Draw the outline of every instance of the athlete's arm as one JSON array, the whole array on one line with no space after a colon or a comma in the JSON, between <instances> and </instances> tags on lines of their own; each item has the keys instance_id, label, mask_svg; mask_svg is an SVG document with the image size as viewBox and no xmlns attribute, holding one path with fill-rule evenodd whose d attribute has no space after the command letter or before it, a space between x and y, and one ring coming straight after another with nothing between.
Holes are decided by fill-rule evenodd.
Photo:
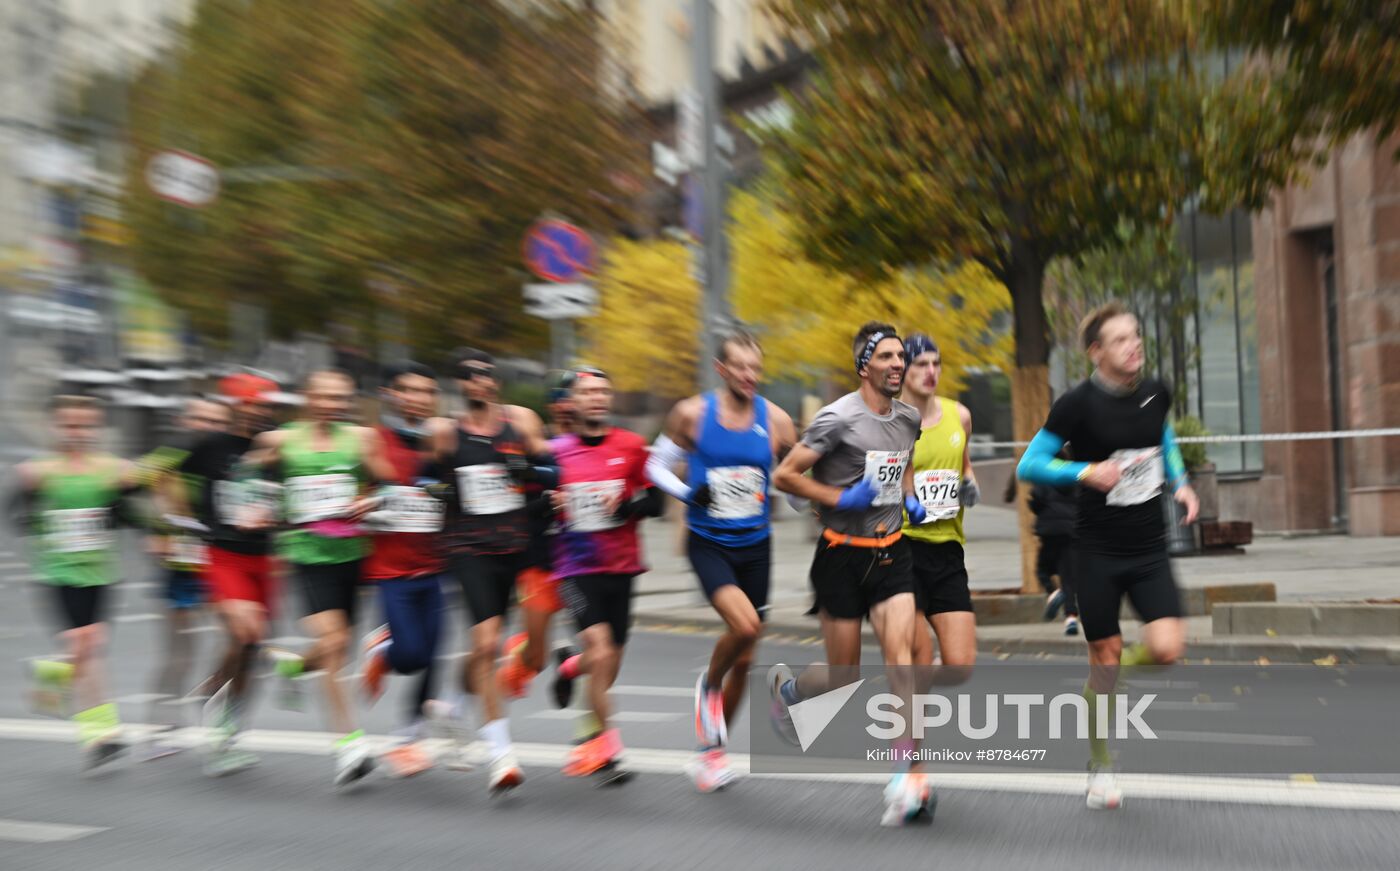
<instances>
[{"instance_id":1,"label":"athlete's arm","mask_svg":"<svg viewBox=\"0 0 1400 871\"><path fill-rule=\"evenodd\" d=\"M527 455L533 457L543 456L551 453L549 442L545 437L543 424L541 418L532 410L518 406L510 406L508 410L510 422L518 428L523 438L524 446Z\"/></svg>"},{"instance_id":2,"label":"athlete's arm","mask_svg":"<svg viewBox=\"0 0 1400 871\"><path fill-rule=\"evenodd\" d=\"M964 433L964 439L962 481L959 491L960 503L965 507L972 507L980 503L980 490L972 467L970 447L970 439L972 432L972 418L969 408L958 402L958 410Z\"/></svg>"},{"instance_id":3,"label":"athlete's arm","mask_svg":"<svg viewBox=\"0 0 1400 871\"><path fill-rule=\"evenodd\" d=\"M695 448L695 430L699 415L700 397L691 397L677 403L668 415L663 428L663 433L684 452L693 452Z\"/></svg>"},{"instance_id":4,"label":"athlete's arm","mask_svg":"<svg viewBox=\"0 0 1400 871\"><path fill-rule=\"evenodd\" d=\"M661 434L657 438L646 462L645 473L648 480L663 492L683 502L692 503L696 494L674 471L675 467L685 460L687 452L694 451L695 397L677 403L668 415Z\"/></svg>"},{"instance_id":5,"label":"athlete's arm","mask_svg":"<svg viewBox=\"0 0 1400 871\"><path fill-rule=\"evenodd\" d=\"M32 461L26 461L15 466L17 485L7 501L7 513L14 528L22 534L26 535L35 530L35 511L38 499L38 491L42 476L40 466Z\"/></svg>"},{"instance_id":6,"label":"athlete's arm","mask_svg":"<svg viewBox=\"0 0 1400 871\"><path fill-rule=\"evenodd\" d=\"M780 464L773 477L775 486L781 491L829 507L836 507L843 492L840 488L824 484L807 475L808 471L820 460L822 455L805 444L798 443Z\"/></svg>"},{"instance_id":7,"label":"athlete's arm","mask_svg":"<svg viewBox=\"0 0 1400 871\"><path fill-rule=\"evenodd\" d=\"M775 460L781 463L797 443L797 435L795 426L789 414L771 401L765 400L768 406L769 418L769 425Z\"/></svg>"},{"instance_id":8,"label":"athlete's arm","mask_svg":"<svg viewBox=\"0 0 1400 871\"><path fill-rule=\"evenodd\" d=\"M1168 482L1176 500L1183 505L1186 511L1181 524L1188 525L1195 521L1199 511L1199 500L1190 484L1179 446L1176 441L1172 426L1168 423L1164 426L1163 441L1163 450Z\"/></svg>"},{"instance_id":9,"label":"athlete's arm","mask_svg":"<svg viewBox=\"0 0 1400 871\"><path fill-rule=\"evenodd\" d=\"M1021 480L1053 486L1070 486L1085 478L1091 469L1091 464L1064 460L1055 457L1065 443L1064 439L1047 430L1042 428L1030 442L1017 466L1016 475Z\"/></svg>"},{"instance_id":10,"label":"athlete's arm","mask_svg":"<svg viewBox=\"0 0 1400 871\"><path fill-rule=\"evenodd\" d=\"M384 440L378 431L369 427L358 427L364 465L373 481L388 484L396 483L398 477L396 471L388 459Z\"/></svg>"},{"instance_id":11,"label":"athlete's arm","mask_svg":"<svg viewBox=\"0 0 1400 871\"><path fill-rule=\"evenodd\" d=\"M254 439L249 451L244 454L241 460L242 465L264 469L278 464L281 459L281 450L285 440L286 431L275 429L258 434Z\"/></svg>"}]
</instances>

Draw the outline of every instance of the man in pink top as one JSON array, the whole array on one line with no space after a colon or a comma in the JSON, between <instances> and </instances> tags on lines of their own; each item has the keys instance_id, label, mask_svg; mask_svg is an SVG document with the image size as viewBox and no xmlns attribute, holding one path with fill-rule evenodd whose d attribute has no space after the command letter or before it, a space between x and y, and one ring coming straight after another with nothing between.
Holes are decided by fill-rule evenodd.
<instances>
[{"instance_id":1,"label":"man in pink top","mask_svg":"<svg viewBox=\"0 0 1400 871\"><path fill-rule=\"evenodd\" d=\"M598 369L578 368L572 389L576 420L575 432L554 439L551 444L561 475L554 502L561 528L554 545L554 574L560 584L560 594L578 624L582 653L561 649L553 689L558 707L569 705L575 678L588 673L589 702L596 719L589 739L576 746L563 770L569 776L599 775L602 783L618 782L628 777L619 764L622 747L617 730L609 726L608 692L618 673L630 622L630 603L634 578L644 571L637 531L641 518L660 515L663 500L644 474L648 448L640 435L609 425L613 393L609 378Z\"/></svg>"}]
</instances>

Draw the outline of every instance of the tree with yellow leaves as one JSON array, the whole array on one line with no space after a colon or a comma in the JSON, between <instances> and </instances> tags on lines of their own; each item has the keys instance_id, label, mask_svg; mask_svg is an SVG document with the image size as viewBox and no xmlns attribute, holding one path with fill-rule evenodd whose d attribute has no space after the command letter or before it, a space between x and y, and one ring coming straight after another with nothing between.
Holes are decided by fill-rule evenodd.
<instances>
[{"instance_id":1,"label":"tree with yellow leaves","mask_svg":"<svg viewBox=\"0 0 1400 871\"><path fill-rule=\"evenodd\" d=\"M849 346L855 328L871 318L888 319L906 331L926 331L939 343L944 357L943 390L951 396L960 391L971 368L1003 368L1011 362L1011 336L1003 327L1009 313L1009 298L985 270L973 263L956 270L893 271L872 282L816 265L802 255L791 220L764 193L736 192L731 198L731 240L734 257L732 289L735 314L762 337L768 377L812 384L831 377L841 383L852 380ZM699 342L699 290L690 272L690 253L674 241L617 241L608 246L598 278L599 314L585 322L587 358L610 372L620 390L646 390L668 398L693 393Z\"/></svg>"}]
</instances>

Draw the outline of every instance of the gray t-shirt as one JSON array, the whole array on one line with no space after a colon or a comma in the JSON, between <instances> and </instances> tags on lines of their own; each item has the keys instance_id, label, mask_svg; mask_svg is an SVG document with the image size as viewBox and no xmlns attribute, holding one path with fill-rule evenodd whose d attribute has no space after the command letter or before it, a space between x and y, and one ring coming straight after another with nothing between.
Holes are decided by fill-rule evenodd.
<instances>
[{"instance_id":1,"label":"gray t-shirt","mask_svg":"<svg viewBox=\"0 0 1400 871\"><path fill-rule=\"evenodd\" d=\"M801 443L822 456L811 469L816 481L845 490L867 475L876 479L879 495L870 510L854 512L819 506L818 512L823 525L838 533L866 537L891 534L903 526L903 500L902 477L921 428L921 414L912 406L895 399L889 414L882 416L873 413L857 391L844 396L820 410L803 435Z\"/></svg>"}]
</instances>

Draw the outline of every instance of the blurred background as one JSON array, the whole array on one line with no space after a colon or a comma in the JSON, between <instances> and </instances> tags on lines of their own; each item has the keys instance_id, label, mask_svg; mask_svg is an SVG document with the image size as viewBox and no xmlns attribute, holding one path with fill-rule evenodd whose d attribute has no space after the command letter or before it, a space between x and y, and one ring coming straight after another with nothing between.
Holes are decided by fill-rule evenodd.
<instances>
[{"instance_id":1,"label":"blurred background","mask_svg":"<svg viewBox=\"0 0 1400 871\"><path fill-rule=\"evenodd\" d=\"M549 369L589 361L615 374L623 421L651 437L669 403L704 386L714 333L735 322L755 330L767 346L771 396L800 419L852 386L847 345L856 326L873 317L931 333L944 349L944 390L972 408L976 457L1002 482L1017 440L1035 431L1052 397L1087 372L1073 335L1081 313L1108 297L1127 300L1145 325L1151 367L1173 385L1178 431L1219 435L1394 426L1400 388L1400 213L1396 213L1397 9L1395 2L1174 2L862 2L859 13L833 0L479 0L14 0L0 15L0 429L11 452L43 445L42 402L57 389L88 389L112 400L120 450L133 453L160 441L176 403L230 368L257 367L291 389L310 367L339 365L371 393L380 363L408 355L439 365L450 348L474 344L507 360L510 400L541 408ZM1400 533L1400 455L1391 439L1271 446L1252 440L1211 444L1195 464L1218 482L1219 516L1267 532Z\"/></svg>"}]
</instances>

